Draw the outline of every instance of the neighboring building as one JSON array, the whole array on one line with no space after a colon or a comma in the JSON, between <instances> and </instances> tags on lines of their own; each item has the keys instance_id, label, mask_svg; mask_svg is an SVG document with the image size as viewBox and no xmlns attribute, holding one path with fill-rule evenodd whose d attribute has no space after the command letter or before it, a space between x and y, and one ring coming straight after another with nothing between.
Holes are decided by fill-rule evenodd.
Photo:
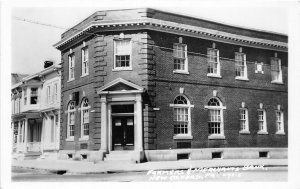
<instances>
[{"instance_id":1,"label":"neighboring building","mask_svg":"<svg viewBox=\"0 0 300 189\"><path fill-rule=\"evenodd\" d=\"M61 133L60 150L61 158L97 160L123 160L144 161L190 159L233 158L257 158L261 157L278 158L287 158L288 137L288 39L287 35L238 27L152 9L130 9L122 10L98 11L63 34L60 41L54 46L62 52L62 76Z\"/></svg>"},{"instance_id":2,"label":"neighboring building","mask_svg":"<svg viewBox=\"0 0 300 189\"><path fill-rule=\"evenodd\" d=\"M42 158L50 154L44 152L54 152L54 159L59 149L59 130L60 124L59 120L60 112L60 85L61 81L60 76L60 67L52 65L53 64L47 65L51 62L46 61L44 70L35 74L24 77L12 86L12 116L13 138L13 149L14 157L17 158L29 156L34 156L38 157L43 154ZM12 78L15 78L15 74L12 74Z\"/></svg>"}]
</instances>

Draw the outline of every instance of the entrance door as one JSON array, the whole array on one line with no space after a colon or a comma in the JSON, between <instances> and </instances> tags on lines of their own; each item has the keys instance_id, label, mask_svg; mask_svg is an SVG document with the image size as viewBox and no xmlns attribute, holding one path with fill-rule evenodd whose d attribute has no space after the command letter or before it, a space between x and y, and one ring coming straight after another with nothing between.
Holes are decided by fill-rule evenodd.
<instances>
[{"instance_id":1,"label":"entrance door","mask_svg":"<svg viewBox=\"0 0 300 189\"><path fill-rule=\"evenodd\" d=\"M113 126L112 132L112 136L113 150L133 150L134 148L134 116L113 116L112 119L112 128Z\"/></svg>"}]
</instances>

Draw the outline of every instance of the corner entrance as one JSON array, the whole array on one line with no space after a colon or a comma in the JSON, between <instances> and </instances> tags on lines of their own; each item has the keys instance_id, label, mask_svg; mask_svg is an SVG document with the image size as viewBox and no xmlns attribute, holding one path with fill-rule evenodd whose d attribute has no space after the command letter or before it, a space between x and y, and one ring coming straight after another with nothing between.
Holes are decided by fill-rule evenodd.
<instances>
[{"instance_id":1,"label":"corner entrance","mask_svg":"<svg viewBox=\"0 0 300 189\"><path fill-rule=\"evenodd\" d=\"M112 123L113 129L112 128L113 141L112 139L113 145L113 150L134 150L134 117L132 116L113 116L112 119Z\"/></svg>"},{"instance_id":2,"label":"corner entrance","mask_svg":"<svg viewBox=\"0 0 300 189\"><path fill-rule=\"evenodd\" d=\"M134 104L119 104L115 105L111 105L112 127L112 150L134 150Z\"/></svg>"},{"instance_id":3,"label":"corner entrance","mask_svg":"<svg viewBox=\"0 0 300 189\"><path fill-rule=\"evenodd\" d=\"M110 157L114 159L127 155L130 161L140 162L144 158L143 143L143 118L142 95L144 92L144 88L121 78L117 78L98 89L97 92L101 97L100 101L101 103L101 142L100 151L107 160Z\"/></svg>"}]
</instances>

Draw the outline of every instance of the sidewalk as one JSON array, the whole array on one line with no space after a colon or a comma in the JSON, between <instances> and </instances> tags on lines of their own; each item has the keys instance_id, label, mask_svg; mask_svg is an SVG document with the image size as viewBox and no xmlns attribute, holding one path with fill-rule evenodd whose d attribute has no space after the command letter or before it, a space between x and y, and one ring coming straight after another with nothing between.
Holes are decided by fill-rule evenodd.
<instances>
[{"instance_id":1,"label":"sidewalk","mask_svg":"<svg viewBox=\"0 0 300 189\"><path fill-rule=\"evenodd\" d=\"M227 167L243 167L246 165L264 165L265 167L278 166L288 166L288 159L221 159L219 160L189 160L171 161L149 162L137 164L120 162L100 162L95 164L92 162L75 161L65 160L33 160L13 161L12 164L13 167L31 168L35 169L46 170L53 172L62 171L66 171L66 174L92 174L114 172L131 172L138 171L161 170L168 170L185 169L194 168Z\"/></svg>"}]
</instances>

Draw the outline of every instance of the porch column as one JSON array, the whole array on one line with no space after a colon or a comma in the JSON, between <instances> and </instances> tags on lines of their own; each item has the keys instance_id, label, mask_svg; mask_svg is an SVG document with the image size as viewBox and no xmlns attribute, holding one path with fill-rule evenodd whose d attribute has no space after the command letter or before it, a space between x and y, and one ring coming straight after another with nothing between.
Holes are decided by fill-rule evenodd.
<instances>
[{"instance_id":1,"label":"porch column","mask_svg":"<svg viewBox=\"0 0 300 189\"><path fill-rule=\"evenodd\" d=\"M107 102L106 95L101 95L101 146L100 150L106 152L107 152L107 121Z\"/></svg>"},{"instance_id":2,"label":"porch column","mask_svg":"<svg viewBox=\"0 0 300 189\"><path fill-rule=\"evenodd\" d=\"M25 148L24 151L27 152L27 144L28 136L27 138L28 132L28 120L26 117L24 120L25 133L23 133L24 140L24 144Z\"/></svg>"},{"instance_id":3,"label":"porch column","mask_svg":"<svg viewBox=\"0 0 300 189\"><path fill-rule=\"evenodd\" d=\"M142 125L143 127L142 118L143 114L142 109L142 103L141 94L137 94L136 99L136 118L137 124L136 131L135 131L137 134L137 140L135 148L135 150L142 151L143 151L143 132Z\"/></svg>"},{"instance_id":4,"label":"porch column","mask_svg":"<svg viewBox=\"0 0 300 189\"><path fill-rule=\"evenodd\" d=\"M16 151L18 152L20 148L19 146L20 144L20 135L21 129L20 122L22 121L18 121L18 128L17 141L17 145L16 143L17 147Z\"/></svg>"},{"instance_id":5,"label":"porch column","mask_svg":"<svg viewBox=\"0 0 300 189\"><path fill-rule=\"evenodd\" d=\"M40 149L43 154L44 148L44 134L46 125L45 127L45 121L44 116L46 115L43 115L42 118L42 124L41 131L41 135L40 148L42 149Z\"/></svg>"}]
</instances>

